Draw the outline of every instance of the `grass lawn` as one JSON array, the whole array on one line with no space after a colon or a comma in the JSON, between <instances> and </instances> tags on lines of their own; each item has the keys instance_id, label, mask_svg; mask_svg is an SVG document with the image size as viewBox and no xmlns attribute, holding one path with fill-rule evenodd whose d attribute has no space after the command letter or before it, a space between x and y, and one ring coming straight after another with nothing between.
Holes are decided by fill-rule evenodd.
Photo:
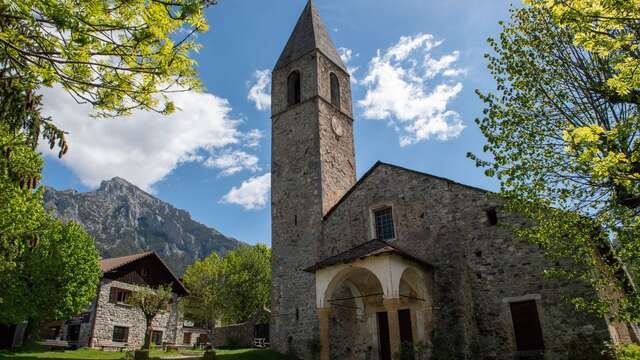
<instances>
[{"instance_id":1,"label":"grass lawn","mask_svg":"<svg viewBox=\"0 0 640 360\"><path fill-rule=\"evenodd\" d=\"M117 352L106 352L90 349L80 349L73 351L36 351L12 352L0 351L0 360L10 359L34 360L39 359L61 359L112 360L124 358L125 353ZM267 349L240 349L238 350L216 350L218 359L223 360L287 360L287 357ZM152 357L166 356L175 355L175 353L167 353L155 350L151 354ZM202 351L180 351L186 355L201 355Z\"/></svg>"}]
</instances>

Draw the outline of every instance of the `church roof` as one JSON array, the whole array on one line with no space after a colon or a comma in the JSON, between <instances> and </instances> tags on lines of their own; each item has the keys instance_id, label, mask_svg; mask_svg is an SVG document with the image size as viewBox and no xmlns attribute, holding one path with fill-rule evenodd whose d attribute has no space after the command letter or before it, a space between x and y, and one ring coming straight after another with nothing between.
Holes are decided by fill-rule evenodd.
<instances>
[{"instance_id":1,"label":"church roof","mask_svg":"<svg viewBox=\"0 0 640 360\"><path fill-rule=\"evenodd\" d=\"M402 257L416 262L427 267L432 267L431 265L384 241L376 239L374 239L336 255L327 258L304 270L308 272L312 272L335 265L349 263L364 258L372 256L389 255L398 255Z\"/></svg>"},{"instance_id":2,"label":"church roof","mask_svg":"<svg viewBox=\"0 0 640 360\"><path fill-rule=\"evenodd\" d=\"M339 67L346 71L346 67L342 61L325 28L312 1L309 0L298 21L285 47L276 64L275 69L283 67L307 53L315 49L321 52Z\"/></svg>"},{"instance_id":3,"label":"church roof","mask_svg":"<svg viewBox=\"0 0 640 360\"><path fill-rule=\"evenodd\" d=\"M488 190L460 183L453 180L418 171L400 166L379 161L377 161L337 202L327 212L323 217L323 220L328 219L333 212L348 198L350 194L354 192L375 170L381 166L385 166L393 168L436 179L448 182L448 183L453 184L484 193L491 192Z\"/></svg>"}]
</instances>

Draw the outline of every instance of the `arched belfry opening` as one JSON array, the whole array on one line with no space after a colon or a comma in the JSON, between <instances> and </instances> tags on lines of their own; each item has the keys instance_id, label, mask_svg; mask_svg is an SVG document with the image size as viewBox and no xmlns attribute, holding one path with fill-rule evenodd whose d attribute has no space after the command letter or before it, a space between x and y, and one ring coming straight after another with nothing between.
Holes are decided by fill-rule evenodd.
<instances>
[{"instance_id":1,"label":"arched belfry opening","mask_svg":"<svg viewBox=\"0 0 640 360\"><path fill-rule=\"evenodd\" d=\"M378 360L391 360L395 354L399 353L403 343L431 345L432 315L431 286L432 282L432 267L381 240L373 240L342 253L323 260L307 270L315 273L317 307L320 329L320 360L358 358Z\"/></svg>"},{"instance_id":2,"label":"arched belfry opening","mask_svg":"<svg viewBox=\"0 0 640 360\"><path fill-rule=\"evenodd\" d=\"M330 76L330 84L331 100L331 104L338 108L340 108L341 104L340 85L339 79L335 73L331 73Z\"/></svg>"},{"instance_id":3,"label":"arched belfry opening","mask_svg":"<svg viewBox=\"0 0 640 360\"><path fill-rule=\"evenodd\" d=\"M297 104L301 102L301 79L300 72L296 70L290 73L288 77L287 83L288 91L288 104L289 106Z\"/></svg>"}]
</instances>

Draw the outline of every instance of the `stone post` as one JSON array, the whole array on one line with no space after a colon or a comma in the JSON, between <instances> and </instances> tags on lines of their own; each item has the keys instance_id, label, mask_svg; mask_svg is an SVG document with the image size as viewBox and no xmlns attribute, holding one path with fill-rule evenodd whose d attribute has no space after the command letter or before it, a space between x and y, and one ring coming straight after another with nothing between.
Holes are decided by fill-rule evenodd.
<instances>
[{"instance_id":1,"label":"stone post","mask_svg":"<svg viewBox=\"0 0 640 360\"><path fill-rule=\"evenodd\" d=\"M330 354L329 331L329 323L331 311L331 307L326 307L322 308L318 308L317 311L319 319L320 345L320 360L330 360Z\"/></svg>"},{"instance_id":2,"label":"stone post","mask_svg":"<svg viewBox=\"0 0 640 360\"><path fill-rule=\"evenodd\" d=\"M400 331L398 315L398 309L400 308L401 302L399 298L394 298L390 299L384 299L383 304L387 312L389 327L390 348L392 357L395 357L395 354L399 354L401 349L400 336Z\"/></svg>"}]
</instances>

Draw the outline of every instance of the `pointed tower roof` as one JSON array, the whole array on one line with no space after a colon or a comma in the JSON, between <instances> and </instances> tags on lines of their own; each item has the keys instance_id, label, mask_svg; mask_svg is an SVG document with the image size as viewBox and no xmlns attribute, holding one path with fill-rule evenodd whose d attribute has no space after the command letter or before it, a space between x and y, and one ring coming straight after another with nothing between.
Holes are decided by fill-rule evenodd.
<instances>
[{"instance_id":1,"label":"pointed tower roof","mask_svg":"<svg viewBox=\"0 0 640 360\"><path fill-rule=\"evenodd\" d=\"M285 47L276 64L275 69L281 68L305 54L316 48L320 51L339 67L346 71L346 67L342 61L325 28L312 1L313 0L309 0L298 21Z\"/></svg>"}]
</instances>

